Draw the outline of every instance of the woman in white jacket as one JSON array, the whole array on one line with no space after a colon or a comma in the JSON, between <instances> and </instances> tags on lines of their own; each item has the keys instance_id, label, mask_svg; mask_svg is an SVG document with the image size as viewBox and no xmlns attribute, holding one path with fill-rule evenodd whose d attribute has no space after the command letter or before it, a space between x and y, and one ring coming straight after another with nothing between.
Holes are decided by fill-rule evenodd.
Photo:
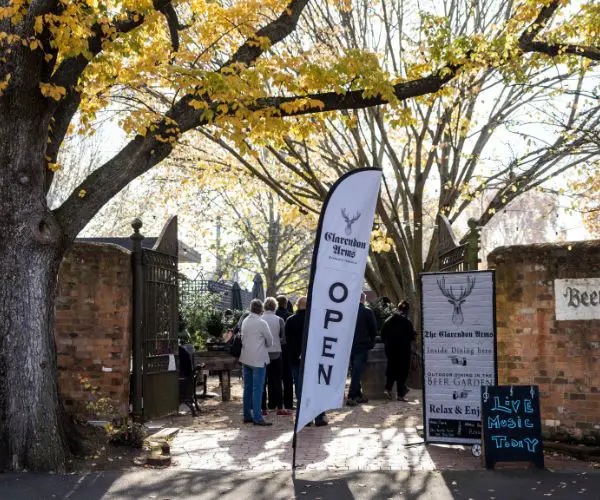
<instances>
[{"instance_id":1,"label":"woman in white jacket","mask_svg":"<svg viewBox=\"0 0 600 500\"><path fill-rule=\"evenodd\" d=\"M270 360L268 352L268 348L272 346L273 340L268 324L260 316L264 310L261 300L255 299L250 302L250 313L243 322L241 327L242 349L239 360L243 367L244 388L243 399L243 407L244 423L255 423L253 425L268 426L273 424L264 420L261 409L262 395L265 382L266 366Z\"/></svg>"}]
</instances>

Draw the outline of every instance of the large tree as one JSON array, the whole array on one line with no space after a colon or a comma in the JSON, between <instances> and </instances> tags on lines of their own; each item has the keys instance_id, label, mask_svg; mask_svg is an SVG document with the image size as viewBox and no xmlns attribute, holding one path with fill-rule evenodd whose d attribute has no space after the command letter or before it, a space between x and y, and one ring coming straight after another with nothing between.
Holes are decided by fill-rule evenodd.
<instances>
[{"instance_id":1,"label":"large tree","mask_svg":"<svg viewBox=\"0 0 600 500\"><path fill-rule=\"evenodd\" d=\"M366 277L377 292L396 300L406 297L416 301L416 284L419 272L431 270L436 264L437 242L434 227L438 213L466 227L466 215L476 218L478 227L484 227L511 202L534 188L560 183L561 174L577 165L584 167L600 157L600 148L594 132L600 124L600 106L595 91L600 72L589 59L567 60L553 68L540 63L540 54L529 54L516 65L482 66L473 71L462 72L436 94L419 97L395 106L346 111L326 118L311 118L320 133L306 137L302 130L291 130L268 149L281 168L275 170L262 154L249 155L246 151L263 151L263 136L240 144L235 137L227 140L216 126L213 141L222 147L226 155L292 201L305 209L318 211L332 179L351 169L373 166L384 170L384 185L377 211L381 235L393 243L385 253L372 252ZM361 58L360 50L367 47L379 56L382 65L392 74L409 78L419 71L431 71L439 60L455 52L454 42L466 51L470 41L490 31L502 33L505 21L513 15L511 1L478 1L475 10L470 2L453 1L432 2L433 13L413 12L409 0L393 0L377 3L366 0L353 0L354 9L326 9L317 4L308 6L311 22L304 33L299 30L291 37L301 46L310 37L324 60L342 52ZM329 76L314 63L312 78L325 79ZM346 71L353 60L337 62L337 72ZM419 2L422 10L428 2Z\"/></svg>"},{"instance_id":2,"label":"large tree","mask_svg":"<svg viewBox=\"0 0 600 500\"><path fill-rule=\"evenodd\" d=\"M549 56L540 64L552 64L551 57L584 57L599 60L600 50L595 46L599 13L594 1L583 5L574 27L558 20L546 37L546 25L568 1L528 0L521 2L499 32L455 39L425 75L418 71L407 78L378 70L376 60L357 58L340 73L324 80L310 78L315 68L306 67L306 80L284 72L286 67L301 66L305 53L278 47L295 28L309 0L180 1L170 0L112 0L107 2L50 0L0 0L0 277L0 468L63 471L68 453L57 388L54 336L54 295L60 262L72 242L93 216L128 183L168 157L184 133L212 122L227 124L240 135L284 124L282 118L310 113L370 107L391 102L396 108L406 99L439 91L460 72L477 71L483 66L518 65L525 53L538 52ZM155 105L144 104L121 120L131 139L121 150L82 181L58 208L49 209L46 198L65 136L75 129L87 132L97 112L114 103L118 96L134 96L141 88L161 93ZM345 80L352 71L359 86ZM336 61L325 61L324 66L334 66Z\"/></svg>"}]
</instances>

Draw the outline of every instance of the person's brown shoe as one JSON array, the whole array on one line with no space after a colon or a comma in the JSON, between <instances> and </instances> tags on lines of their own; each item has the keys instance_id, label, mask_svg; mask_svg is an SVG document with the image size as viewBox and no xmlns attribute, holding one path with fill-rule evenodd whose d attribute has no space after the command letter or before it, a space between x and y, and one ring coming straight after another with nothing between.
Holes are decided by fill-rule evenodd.
<instances>
[{"instance_id":1,"label":"person's brown shoe","mask_svg":"<svg viewBox=\"0 0 600 500\"><path fill-rule=\"evenodd\" d=\"M273 425L272 422L268 422L263 420L262 421L256 422L254 422L254 425L259 426L271 426Z\"/></svg>"}]
</instances>

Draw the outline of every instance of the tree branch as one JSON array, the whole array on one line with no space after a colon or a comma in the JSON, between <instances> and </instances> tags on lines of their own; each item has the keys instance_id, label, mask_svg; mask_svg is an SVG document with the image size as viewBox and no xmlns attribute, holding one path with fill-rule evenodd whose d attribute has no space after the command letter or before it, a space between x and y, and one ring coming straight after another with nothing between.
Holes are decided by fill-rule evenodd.
<instances>
[{"instance_id":1,"label":"tree branch","mask_svg":"<svg viewBox=\"0 0 600 500\"><path fill-rule=\"evenodd\" d=\"M59 0L32 0L28 8L28 13L34 18L40 15L52 12L59 4Z\"/></svg>"},{"instance_id":2,"label":"tree branch","mask_svg":"<svg viewBox=\"0 0 600 500\"><path fill-rule=\"evenodd\" d=\"M49 142L46 153L49 163L56 163L59 151L67 132L68 127L79 107L81 100L81 91L77 86L79 79L87 67L102 50L104 41L110 38L102 28L111 27L119 34L124 34L132 31L143 24L145 18L144 14L131 12L125 20L115 19L107 25L97 23L91 28L92 34L87 41L89 51L92 57L87 57L83 54L63 60L50 79L50 83L66 89L66 96L60 101L56 103L56 108L53 113L54 122L52 132L49 137ZM172 0L154 0L154 7L158 10L167 8ZM52 170L47 169L45 182L46 194L49 190L54 176ZM52 61L56 60L56 54ZM46 2L48 5L53 2Z\"/></svg>"},{"instance_id":3,"label":"tree branch","mask_svg":"<svg viewBox=\"0 0 600 500\"><path fill-rule=\"evenodd\" d=\"M181 24L180 24L177 13L171 2L167 2L164 6L156 6L160 3L165 3L154 0L154 7L163 14L166 19L171 39L171 42L174 52L178 51L180 45L179 32L187 27Z\"/></svg>"},{"instance_id":4,"label":"tree branch","mask_svg":"<svg viewBox=\"0 0 600 500\"><path fill-rule=\"evenodd\" d=\"M548 5L542 8L536 19L522 34L519 39L519 46L523 52L532 52L543 53L552 57L565 53L584 57L593 60L600 61L600 50L598 47L582 46L573 44L551 43L540 41L534 41L537 35L545 28L560 5L561 0L555 0Z\"/></svg>"},{"instance_id":5,"label":"tree branch","mask_svg":"<svg viewBox=\"0 0 600 500\"><path fill-rule=\"evenodd\" d=\"M63 229L67 241L74 239L79 232L104 204L130 182L169 155L173 148L169 138L206 123L201 114L194 110L189 104L195 96L191 94L182 98L166 113L166 117L157 124L155 135L137 136L114 157L90 175L81 184L55 213ZM291 0L287 7L281 15L266 26L257 31L256 36L269 38L271 45L278 43L293 31L308 0ZM255 44L251 39L244 43L221 69L236 63L251 64L266 51L263 44ZM60 73L60 78L72 77L78 70L83 71L88 62L81 68L84 63L75 58L72 67L65 67ZM155 0L154 4L155 8L166 5L168 0ZM173 120L178 124L178 132L166 132L173 129ZM81 193L87 194L82 198Z\"/></svg>"},{"instance_id":6,"label":"tree branch","mask_svg":"<svg viewBox=\"0 0 600 500\"><path fill-rule=\"evenodd\" d=\"M556 44L537 41L539 42L532 42L526 45L521 45L521 48L526 52L533 52L542 53L547 55L553 57L563 54L571 54L587 58L596 61L600 61L600 49L596 47L575 45L573 44Z\"/></svg>"}]
</instances>

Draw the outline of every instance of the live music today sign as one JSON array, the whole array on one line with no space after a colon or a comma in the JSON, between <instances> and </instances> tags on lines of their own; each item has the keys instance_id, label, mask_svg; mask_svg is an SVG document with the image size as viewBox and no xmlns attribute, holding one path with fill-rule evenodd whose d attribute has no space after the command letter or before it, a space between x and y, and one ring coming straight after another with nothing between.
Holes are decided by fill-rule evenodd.
<instances>
[{"instance_id":1,"label":"live music today sign","mask_svg":"<svg viewBox=\"0 0 600 500\"><path fill-rule=\"evenodd\" d=\"M423 334L423 406L425 441L462 444L478 444L481 440L481 387L497 384L494 271L474 271L450 273L425 273L421 275L422 330Z\"/></svg>"}]
</instances>

